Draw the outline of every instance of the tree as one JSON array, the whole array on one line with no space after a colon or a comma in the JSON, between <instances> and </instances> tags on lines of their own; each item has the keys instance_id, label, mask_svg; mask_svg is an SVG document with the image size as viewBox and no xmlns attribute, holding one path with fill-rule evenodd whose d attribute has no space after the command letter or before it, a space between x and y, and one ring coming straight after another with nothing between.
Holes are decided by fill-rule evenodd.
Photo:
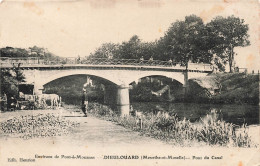
<instances>
[{"instance_id":1,"label":"tree","mask_svg":"<svg viewBox=\"0 0 260 166\"><path fill-rule=\"evenodd\" d=\"M163 56L165 60L173 59L175 61L187 66L189 61L194 62L200 62L209 63L211 60L213 55L209 52L209 48L207 44L208 39L207 38L207 32L204 24L201 18L194 15L186 16L184 21L178 21L174 22L165 34L165 36L159 40L158 46L160 46L163 51Z\"/></svg>"},{"instance_id":2,"label":"tree","mask_svg":"<svg viewBox=\"0 0 260 166\"><path fill-rule=\"evenodd\" d=\"M0 53L1 57L12 57L16 58L23 57L39 57L39 58L52 60L63 59L63 58L57 56L50 52L45 48L37 47L38 46L35 46L31 47L27 48L29 49L20 48L16 48L10 47L0 48Z\"/></svg>"},{"instance_id":3,"label":"tree","mask_svg":"<svg viewBox=\"0 0 260 166\"><path fill-rule=\"evenodd\" d=\"M15 78L18 83L18 84L22 82L26 82L24 81L25 79L25 77L21 70L20 65L22 64L19 63L16 67L13 63L13 68L14 76Z\"/></svg>"},{"instance_id":4,"label":"tree","mask_svg":"<svg viewBox=\"0 0 260 166\"><path fill-rule=\"evenodd\" d=\"M99 48L97 48L93 54L92 52L88 58L106 58L110 57L116 59L140 59L143 55L144 59L148 59L152 56L154 57L156 54L155 50L156 48L156 43L154 42L141 42L141 41L137 35L133 35L127 42L122 42L122 44L106 43L102 44Z\"/></svg>"},{"instance_id":5,"label":"tree","mask_svg":"<svg viewBox=\"0 0 260 166\"><path fill-rule=\"evenodd\" d=\"M139 59L140 57L140 47L141 41L137 35L135 35L131 37L129 41L125 42L124 42L119 46L118 55L119 57L117 58L126 59Z\"/></svg>"},{"instance_id":6,"label":"tree","mask_svg":"<svg viewBox=\"0 0 260 166\"><path fill-rule=\"evenodd\" d=\"M46 52L44 48L39 47L35 46L31 47L29 47L30 51L30 54L33 56L40 57L44 56L45 52Z\"/></svg>"},{"instance_id":7,"label":"tree","mask_svg":"<svg viewBox=\"0 0 260 166\"><path fill-rule=\"evenodd\" d=\"M0 71L1 77L1 95L2 97L5 93L9 98L12 96L16 96L18 93L18 87L16 86L18 83L18 82L13 75L10 69L5 69L7 70L2 70Z\"/></svg>"},{"instance_id":8,"label":"tree","mask_svg":"<svg viewBox=\"0 0 260 166\"><path fill-rule=\"evenodd\" d=\"M21 71L18 64L17 68L15 65L13 68L14 69L8 69L0 70L1 82L1 96L7 95L7 102L9 102L12 96L13 97L17 99L18 99L19 95L18 93L19 91L18 86L20 82L24 82L25 77L24 76Z\"/></svg>"},{"instance_id":9,"label":"tree","mask_svg":"<svg viewBox=\"0 0 260 166\"><path fill-rule=\"evenodd\" d=\"M4 47L6 48L2 48L1 47L0 52L1 57L28 57L28 53L26 49L18 48L8 47Z\"/></svg>"},{"instance_id":10,"label":"tree","mask_svg":"<svg viewBox=\"0 0 260 166\"><path fill-rule=\"evenodd\" d=\"M147 60L148 59L152 57L157 60L160 60L158 55L159 55L156 50L157 44L156 42L144 42L140 43L138 48L136 49L140 49L137 52L137 58L141 59L140 58L142 57Z\"/></svg>"},{"instance_id":11,"label":"tree","mask_svg":"<svg viewBox=\"0 0 260 166\"><path fill-rule=\"evenodd\" d=\"M247 39L249 38L248 31L248 24L245 24L243 19L237 18L239 17L230 16L226 18L222 17L223 16L218 16L206 25L207 29L208 30L210 39L214 46L213 45L212 52L214 53L218 56L224 61L222 62L228 62L230 71L231 72L233 71L234 55L235 55L234 48L237 47L244 47L250 45L250 41Z\"/></svg>"},{"instance_id":12,"label":"tree","mask_svg":"<svg viewBox=\"0 0 260 166\"><path fill-rule=\"evenodd\" d=\"M89 58L107 58L112 56L112 58L114 58L118 56L118 49L119 45L118 44L110 43L105 43L103 44L98 48L94 51L96 52L90 54Z\"/></svg>"}]
</instances>

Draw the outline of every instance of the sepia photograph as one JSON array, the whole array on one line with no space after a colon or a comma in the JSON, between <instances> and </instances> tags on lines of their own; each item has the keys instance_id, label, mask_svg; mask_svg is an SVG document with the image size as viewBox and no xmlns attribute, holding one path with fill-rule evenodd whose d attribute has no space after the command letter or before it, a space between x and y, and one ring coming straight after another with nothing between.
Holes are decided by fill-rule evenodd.
<instances>
[{"instance_id":1,"label":"sepia photograph","mask_svg":"<svg viewBox=\"0 0 260 166\"><path fill-rule=\"evenodd\" d=\"M82 0L3 0L0 3L0 108L0 162L2 166L22 165L31 166L59 165L63 166L98 165L124 166L137 165L143 166L150 165L167 166L171 165L228 166L260 166L260 116L259 112L260 40L260 1L255 0Z\"/></svg>"}]
</instances>

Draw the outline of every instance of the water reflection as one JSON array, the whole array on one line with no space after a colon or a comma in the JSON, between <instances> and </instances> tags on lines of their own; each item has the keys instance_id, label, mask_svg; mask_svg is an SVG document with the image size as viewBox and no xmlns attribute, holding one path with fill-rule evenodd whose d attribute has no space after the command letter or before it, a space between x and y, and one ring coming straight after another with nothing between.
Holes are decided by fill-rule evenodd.
<instances>
[{"instance_id":1,"label":"water reflection","mask_svg":"<svg viewBox=\"0 0 260 166\"><path fill-rule=\"evenodd\" d=\"M233 105L227 104L221 105L207 104L185 103L166 103L146 102L135 102L130 104L134 107L133 108L138 110L143 111L143 113L152 113L156 114L160 111L163 112L163 111L167 112L171 115L176 113L181 120L184 117L188 119L192 122L198 121L200 118L205 116L211 112L213 109L218 115L219 119L223 119L227 122L232 123L239 125L243 125L241 124L246 123L249 125L254 124L259 124L259 110L258 106L248 105Z\"/></svg>"}]
</instances>

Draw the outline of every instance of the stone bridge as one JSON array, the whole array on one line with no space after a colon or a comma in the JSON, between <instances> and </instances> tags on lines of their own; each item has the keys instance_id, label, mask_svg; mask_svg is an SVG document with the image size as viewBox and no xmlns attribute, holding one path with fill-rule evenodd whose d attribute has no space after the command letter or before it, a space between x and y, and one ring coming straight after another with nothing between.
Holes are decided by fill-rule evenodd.
<instances>
[{"instance_id":1,"label":"stone bridge","mask_svg":"<svg viewBox=\"0 0 260 166\"><path fill-rule=\"evenodd\" d=\"M103 79L109 82L110 84L105 85L105 91L104 102L108 104L112 102L116 103L123 116L129 114L129 84L142 78L149 76L164 76L176 80L182 84L185 90L187 86L188 79L205 76L213 71L209 64L197 64L189 63L188 68L181 66L177 64L173 65L152 65L154 64L147 65L142 63L138 63L138 65L133 63L129 64L114 64L110 63L102 64L91 64L87 63L83 64L31 64L21 63L20 68L22 69L26 79L26 82L34 85L34 94L41 94L43 89L44 85L52 81L63 77L75 75L85 75L98 77ZM1 64L1 69L3 70L14 66L6 64Z\"/></svg>"}]
</instances>

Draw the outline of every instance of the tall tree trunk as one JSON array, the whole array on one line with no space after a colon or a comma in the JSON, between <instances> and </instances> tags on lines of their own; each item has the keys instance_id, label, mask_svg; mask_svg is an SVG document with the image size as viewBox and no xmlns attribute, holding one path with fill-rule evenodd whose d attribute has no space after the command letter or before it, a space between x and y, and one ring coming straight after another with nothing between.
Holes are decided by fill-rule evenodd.
<instances>
[{"instance_id":1,"label":"tall tree trunk","mask_svg":"<svg viewBox=\"0 0 260 166\"><path fill-rule=\"evenodd\" d=\"M232 60L229 60L229 67L230 71L228 72L232 73L233 72L232 67Z\"/></svg>"},{"instance_id":2,"label":"tall tree trunk","mask_svg":"<svg viewBox=\"0 0 260 166\"><path fill-rule=\"evenodd\" d=\"M230 51L229 62L230 73L233 73L233 64L234 58L233 51L233 47L231 43L230 47Z\"/></svg>"}]
</instances>

